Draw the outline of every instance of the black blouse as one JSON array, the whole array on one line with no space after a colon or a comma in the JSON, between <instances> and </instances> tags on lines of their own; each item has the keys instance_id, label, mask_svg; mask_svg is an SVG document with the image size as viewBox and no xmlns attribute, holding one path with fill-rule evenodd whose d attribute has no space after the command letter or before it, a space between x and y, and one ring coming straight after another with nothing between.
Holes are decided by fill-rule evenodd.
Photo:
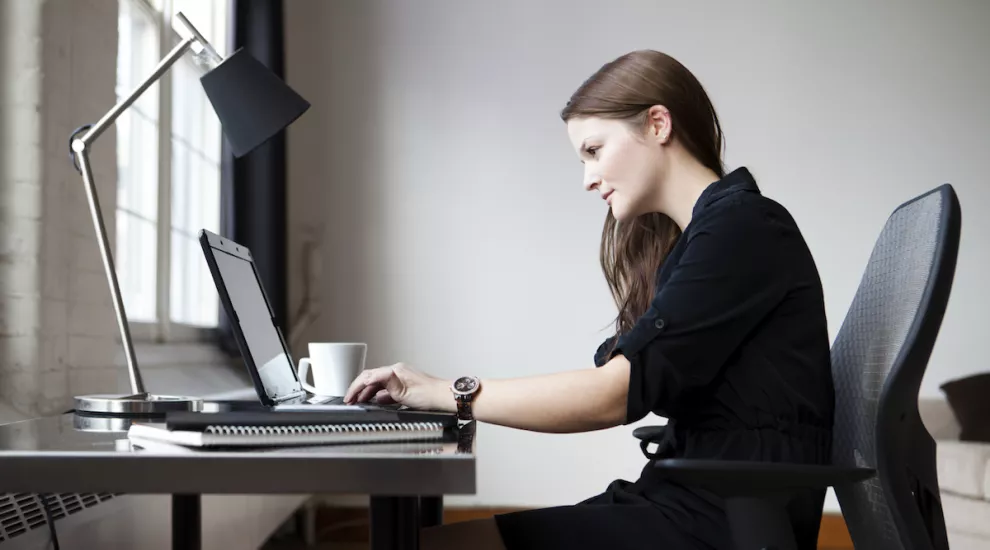
<instances>
[{"instance_id":1,"label":"black blouse","mask_svg":"<svg viewBox=\"0 0 990 550\"><path fill-rule=\"evenodd\" d=\"M650 307L629 332L620 336L616 348L606 356L615 336L601 345L595 358L598 366L621 352L631 363L626 423L638 421L651 411L678 423L679 429L769 428L783 431L832 428L833 395L827 327L822 287L817 268L796 223L782 206L761 194L749 170L740 167L708 187L696 203L692 219L658 273L656 292Z\"/></svg>"},{"instance_id":2,"label":"black blouse","mask_svg":"<svg viewBox=\"0 0 990 550\"><path fill-rule=\"evenodd\" d=\"M763 195L747 168L739 168L707 187L696 203L691 220L658 273L655 295L647 312L623 335L606 340L594 357L598 366L620 353L631 362L626 424L638 421L651 412L668 419L668 427L656 458L672 457L772 461L827 464L830 460L834 397L823 290L817 268L796 223L784 207ZM789 510L800 539L811 541L817 536L824 491L812 491L792 503ZM648 465L641 480L647 496L657 502L670 499L659 483L651 483Z\"/></svg>"}]
</instances>

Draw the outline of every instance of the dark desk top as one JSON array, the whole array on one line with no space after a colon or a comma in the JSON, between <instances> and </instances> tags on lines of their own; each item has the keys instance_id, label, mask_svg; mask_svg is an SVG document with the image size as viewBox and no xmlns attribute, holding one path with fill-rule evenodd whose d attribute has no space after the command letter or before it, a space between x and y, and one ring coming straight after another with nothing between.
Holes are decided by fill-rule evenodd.
<instances>
[{"instance_id":1,"label":"dark desk top","mask_svg":"<svg viewBox=\"0 0 990 550\"><path fill-rule=\"evenodd\" d=\"M68 414L0 425L0 492L82 492L232 494L291 493L344 493L378 495L422 495L473 494L476 490L474 441L425 443L385 443L283 448L246 451L197 450L171 446L151 450L133 446L126 433L128 422L124 420L109 421Z\"/></svg>"}]
</instances>

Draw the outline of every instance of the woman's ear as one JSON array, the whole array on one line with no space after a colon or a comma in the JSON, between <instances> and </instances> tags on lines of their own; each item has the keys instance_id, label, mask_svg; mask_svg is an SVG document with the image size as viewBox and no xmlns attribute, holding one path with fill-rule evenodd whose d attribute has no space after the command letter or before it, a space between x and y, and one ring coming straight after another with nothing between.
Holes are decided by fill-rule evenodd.
<instances>
[{"instance_id":1,"label":"woman's ear","mask_svg":"<svg viewBox=\"0 0 990 550\"><path fill-rule=\"evenodd\" d=\"M672 133L672 123L669 110L664 105L652 105L647 112L647 122L648 136L656 141L660 145L666 144L670 141Z\"/></svg>"}]
</instances>

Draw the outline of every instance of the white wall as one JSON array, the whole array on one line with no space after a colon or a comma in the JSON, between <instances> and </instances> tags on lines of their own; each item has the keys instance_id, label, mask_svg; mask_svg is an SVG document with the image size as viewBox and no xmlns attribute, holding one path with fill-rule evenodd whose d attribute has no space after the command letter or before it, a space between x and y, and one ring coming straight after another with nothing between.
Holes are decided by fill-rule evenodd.
<instances>
[{"instance_id":1,"label":"white wall","mask_svg":"<svg viewBox=\"0 0 990 550\"><path fill-rule=\"evenodd\" d=\"M963 238L952 300L922 393L937 397L941 381L986 369L984 346L990 297L980 282L990 267L990 253L983 242L990 224L982 213L990 204L981 158L990 148L990 123L989 4L981 2L796 3L523 1L486 2L293 0L287 3L288 81L315 105L289 132L293 262L303 228L325 227L320 321L305 333L306 339L367 340L371 366L407 360L445 378L470 372L485 377L511 377L588 367L614 311L596 260L604 206L596 195L582 192L580 168L557 114L573 90L601 64L632 49L653 48L672 53L696 73L713 97L727 136L727 163L751 168L766 194L788 206L804 231L822 272L833 336L851 300L875 238L887 216L898 204L946 181L955 185L964 211ZM534 506L568 503L596 493L615 477L635 478L644 462L627 426L589 435L547 436L487 426L480 430L479 494L449 503ZM301 299L296 276L291 299Z\"/></svg>"}]
</instances>

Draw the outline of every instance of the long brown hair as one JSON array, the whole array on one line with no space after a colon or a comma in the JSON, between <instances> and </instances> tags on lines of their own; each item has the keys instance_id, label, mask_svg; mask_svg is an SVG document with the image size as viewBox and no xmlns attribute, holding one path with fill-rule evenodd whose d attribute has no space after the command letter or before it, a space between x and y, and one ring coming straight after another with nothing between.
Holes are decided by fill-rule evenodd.
<instances>
[{"instance_id":1,"label":"long brown hair","mask_svg":"<svg viewBox=\"0 0 990 550\"><path fill-rule=\"evenodd\" d=\"M672 135L693 157L720 177L725 175L722 161L723 135L716 112L704 88L689 70L669 55L651 50L641 50L628 53L604 65L576 90L560 114L565 122L574 117L600 117L626 120L640 130L645 130L647 111L652 105L663 105L669 110L672 122ZM600 251L601 266L618 311L615 321L616 334L626 333L647 310L653 297L657 271L680 237L681 231L672 219L662 213L649 213L620 225L609 210L604 223Z\"/></svg>"}]
</instances>

